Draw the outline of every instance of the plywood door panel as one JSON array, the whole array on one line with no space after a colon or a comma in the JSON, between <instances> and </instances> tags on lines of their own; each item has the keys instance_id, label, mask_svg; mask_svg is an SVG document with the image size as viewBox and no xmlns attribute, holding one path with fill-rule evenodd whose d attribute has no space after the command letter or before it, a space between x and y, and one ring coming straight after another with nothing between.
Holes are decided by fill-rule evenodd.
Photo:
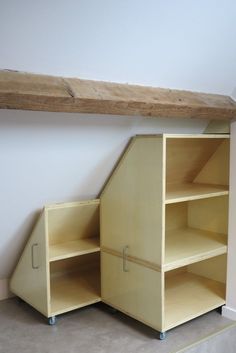
<instances>
[{"instance_id":1,"label":"plywood door panel","mask_svg":"<svg viewBox=\"0 0 236 353\"><path fill-rule=\"evenodd\" d=\"M126 265L128 272L123 272L123 259L117 256L102 252L101 257L102 289L102 300L107 303L123 312L148 325L160 331L162 330L163 292L162 284L163 284L162 278L163 274L159 272L141 265L128 261Z\"/></svg>"},{"instance_id":2,"label":"plywood door panel","mask_svg":"<svg viewBox=\"0 0 236 353\"><path fill-rule=\"evenodd\" d=\"M45 211L43 211L28 241L11 279L10 284L11 291L18 296L31 305L47 317L49 313L49 295L50 291L49 274L48 249L47 244L47 238L46 223L47 215Z\"/></svg>"},{"instance_id":3,"label":"plywood door panel","mask_svg":"<svg viewBox=\"0 0 236 353\"><path fill-rule=\"evenodd\" d=\"M153 136L139 137L134 138L109 181L104 190L101 196L101 247L112 249L121 253L125 245L129 247L129 255L157 265L162 264L164 224L164 208L163 204L164 192L164 171L163 162L165 150L162 137Z\"/></svg>"}]
</instances>

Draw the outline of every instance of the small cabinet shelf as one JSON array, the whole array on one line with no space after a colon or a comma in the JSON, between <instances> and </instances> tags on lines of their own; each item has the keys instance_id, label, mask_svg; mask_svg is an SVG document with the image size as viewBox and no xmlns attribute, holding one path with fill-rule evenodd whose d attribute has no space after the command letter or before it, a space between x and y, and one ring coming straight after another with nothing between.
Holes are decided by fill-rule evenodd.
<instances>
[{"instance_id":1,"label":"small cabinet shelf","mask_svg":"<svg viewBox=\"0 0 236 353\"><path fill-rule=\"evenodd\" d=\"M53 245L50 246L49 251L49 256L50 262L51 262L72 257L77 256L83 255L100 251L100 242L98 237L88 237L90 238L85 238L83 239L65 242Z\"/></svg>"},{"instance_id":2,"label":"small cabinet shelf","mask_svg":"<svg viewBox=\"0 0 236 353\"><path fill-rule=\"evenodd\" d=\"M229 135L176 135L164 134L164 135L135 136L129 145L101 195L101 246L102 300L129 315L161 332L165 331L194 318L225 303L226 259L227 253L227 233L229 180Z\"/></svg>"}]
</instances>

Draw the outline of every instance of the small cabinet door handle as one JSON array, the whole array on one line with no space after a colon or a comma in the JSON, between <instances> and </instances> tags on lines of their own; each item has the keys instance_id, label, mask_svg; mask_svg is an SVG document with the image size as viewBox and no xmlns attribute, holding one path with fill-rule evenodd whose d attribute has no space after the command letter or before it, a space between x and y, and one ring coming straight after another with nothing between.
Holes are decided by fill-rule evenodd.
<instances>
[{"instance_id":1,"label":"small cabinet door handle","mask_svg":"<svg viewBox=\"0 0 236 353\"><path fill-rule=\"evenodd\" d=\"M123 271L125 272L129 272L129 270L127 264L127 255L129 248L129 246L125 246L123 249Z\"/></svg>"},{"instance_id":2,"label":"small cabinet door handle","mask_svg":"<svg viewBox=\"0 0 236 353\"><path fill-rule=\"evenodd\" d=\"M37 248L38 250L38 245L39 245L38 243L34 243L33 245L32 243L31 250L31 261L32 269L38 269L39 267L39 265L35 263L35 253Z\"/></svg>"}]
</instances>

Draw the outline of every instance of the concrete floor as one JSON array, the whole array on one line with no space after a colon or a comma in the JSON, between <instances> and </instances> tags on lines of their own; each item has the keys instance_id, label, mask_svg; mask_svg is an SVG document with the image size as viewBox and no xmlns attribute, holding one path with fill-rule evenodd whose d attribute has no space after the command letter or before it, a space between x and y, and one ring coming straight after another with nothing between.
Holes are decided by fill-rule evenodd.
<instances>
[{"instance_id":1,"label":"concrete floor","mask_svg":"<svg viewBox=\"0 0 236 353\"><path fill-rule=\"evenodd\" d=\"M16 298L0 302L0 353L96 353L173 353L227 327L229 329L199 344L203 347L200 351L200 346L193 346L181 351L184 352L199 353L209 352L219 353L224 352L231 353L236 353L236 348L231 343L228 347L222 338L226 336L226 341L229 337L235 337L235 345L236 343L236 326L232 326L233 322L223 317L218 313L214 311L178 327L168 332L166 340L160 341L156 339L157 333L148 327L120 313L112 314L106 306L100 303L96 305L88 307L59 316L55 326L48 326L44 317L25 303L19 303ZM216 345L216 349L220 348L220 341L222 347L227 347L227 349L220 350L210 350L214 345L209 345L210 340L219 341Z\"/></svg>"}]
</instances>

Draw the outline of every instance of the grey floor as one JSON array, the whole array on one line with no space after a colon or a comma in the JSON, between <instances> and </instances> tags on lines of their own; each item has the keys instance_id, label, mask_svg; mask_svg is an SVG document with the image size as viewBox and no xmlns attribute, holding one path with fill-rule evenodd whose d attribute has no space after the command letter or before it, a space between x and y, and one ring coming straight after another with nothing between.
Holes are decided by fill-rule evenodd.
<instances>
[{"instance_id":1,"label":"grey floor","mask_svg":"<svg viewBox=\"0 0 236 353\"><path fill-rule=\"evenodd\" d=\"M209 313L186 324L180 326L168 332L166 340L162 341L156 339L157 335L155 331L140 323L120 313L113 314L104 304L98 304L59 316L55 326L48 326L45 318L25 303L19 303L16 298L0 302L0 353L96 353L167 353L177 352L200 353L236 353L236 327L233 322L223 317L215 311ZM187 350L183 348L203 339L203 341L194 346L190 346ZM203 338L215 334L206 340Z\"/></svg>"}]
</instances>

